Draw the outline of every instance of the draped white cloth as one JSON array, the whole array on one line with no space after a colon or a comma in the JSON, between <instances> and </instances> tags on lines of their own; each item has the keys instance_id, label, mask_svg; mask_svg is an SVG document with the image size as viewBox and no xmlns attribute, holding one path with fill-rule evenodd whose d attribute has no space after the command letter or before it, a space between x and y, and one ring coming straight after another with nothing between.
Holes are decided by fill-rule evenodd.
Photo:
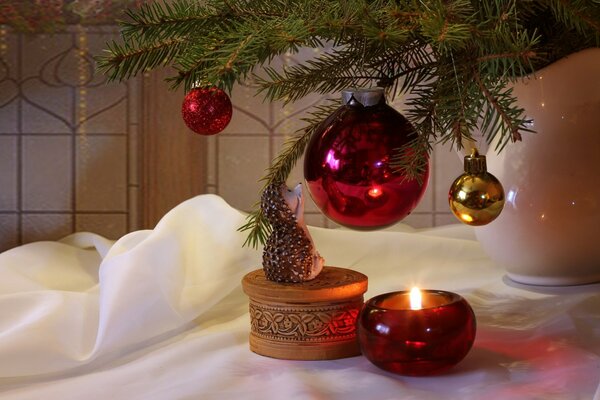
<instances>
[{"instance_id":1,"label":"draped white cloth","mask_svg":"<svg viewBox=\"0 0 600 400\"><path fill-rule=\"evenodd\" d=\"M464 361L445 375L422 378L401 377L379 370L362 357L316 362L276 360L259 356L248 350L249 321L246 298L239 283L244 274L260 266L261 252L241 247L245 235L236 231L245 217L214 195L203 195L183 203L166 215L154 230L130 233L114 243L92 233L77 233L57 242L38 242L0 253L0 399L449 399L600 399L600 290L598 285L553 289L530 288L511 283L483 253L468 227L454 226L418 231L401 224L385 231L360 232L311 228L311 232L327 264L355 269L369 276L368 297L413 286L459 292L471 302L477 316L478 330L474 347Z\"/></svg>"}]
</instances>

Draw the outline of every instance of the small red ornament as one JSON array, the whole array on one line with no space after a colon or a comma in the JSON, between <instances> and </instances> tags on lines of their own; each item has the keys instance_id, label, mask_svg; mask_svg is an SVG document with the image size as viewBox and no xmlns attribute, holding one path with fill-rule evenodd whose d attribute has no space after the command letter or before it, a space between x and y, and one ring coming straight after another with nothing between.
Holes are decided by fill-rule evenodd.
<instances>
[{"instance_id":1,"label":"small red ornament","mask_svg":"<svg viewBox=\"0 0 600 400\"><path fill-rule=\"evenodd\" d=\"M420 184L416 179L408 179L390 166L391 157L399 149L416 137L416 132L406 118L385 103L383 90L379 88L374 89L348 90L343 92L345 104L332 114L313 135L306 149L304 165L304 174L310 194L315 203L326 216L339 224L357 229L375 229L390 225L404 218L415 208L425 192L429 175L429 162L422 175Z\"/></svg>"},{"instance_id":2,"label":"small red ornament","mask_svg":"<svg viewBox=\"0 0 600 400\"><path fill-rule=\"evenodd\" d=\"M217 134L224 130L231 120L232 114L232 104L228 95L220 89L213 87L207 88L197 88L193 89L186 95L182 105L182 117L187 126L193 131L202 135L212 135Z\"/></svg>"}]
</instances>

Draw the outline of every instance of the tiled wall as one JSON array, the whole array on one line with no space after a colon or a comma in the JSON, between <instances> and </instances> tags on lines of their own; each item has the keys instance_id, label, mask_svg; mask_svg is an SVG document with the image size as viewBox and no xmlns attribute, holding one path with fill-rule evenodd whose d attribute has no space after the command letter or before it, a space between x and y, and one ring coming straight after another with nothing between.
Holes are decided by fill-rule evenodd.
<instances>
[{"instance_id":1,"label":"tiled wall","mask_svg":"<svg viewBox=\"0 0 600 400\"><path fill-rule=\"evenodd\" d=\"M53 240L75 231L88 230L113 238L138 228L139 215L138 204L138 105L140 98L137 78L125 84L106 84L104 78L93 74L92 54L100 52L106 42L117 35L114 28L73 28L65 33L30 36L0 30L0 251L22 243L38 240ZM310 96L292 105L263 102L250 85L236 87L233 94L234 117L225 132L206 139L208 150L205 192L219 194L237 209L250 210L257 199L261 184L259 180L287 137L302 126L300 118L305 110L323 99L317 96ZM447 148L437 147L431 159L432 173L424 199L417 208L404 222L416 227L426 227L456 222L449 211L446 198L448 187L461 170L459 158ZM320 226L333 226L309 200L307 201L307 222ZM289 180L290 185L303 180L301 160ZM298 61L287 55L279 61L288 64ZM401 98L395 106L402 109ZM311 56L309 51L300 57Z\"/></svg>"},{"instance_id":2,"label":"tiled wall","mask_svg":"<svg viewBox=\"0 0 600 400\"><path fill-rule=\"evenodd\" d=\"M11 33L4 29L0 29L0 250L31 241L56 239L75 231L93 231L115 239L138 226L136 201L137 183L137 101L139 97L136 79L121 85L105 83L104 78L95 74L92 56L102 49L107 41L115 36L115 30L106 28L74 28L67 32L48 35L28 35Z\"/></svg>"}]
</instances>

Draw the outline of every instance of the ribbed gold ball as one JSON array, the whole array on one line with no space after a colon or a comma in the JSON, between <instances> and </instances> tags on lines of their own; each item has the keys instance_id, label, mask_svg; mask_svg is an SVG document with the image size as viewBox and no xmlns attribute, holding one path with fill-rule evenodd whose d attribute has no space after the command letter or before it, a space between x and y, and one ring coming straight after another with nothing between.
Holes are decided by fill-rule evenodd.
<instances>
[{"instance_id":1,"label":"ribbed gold ball","mask_svg":"<svg viewBox=\"0 0 600 400\"><path fill-rule=\"evenodd\" d=\"M489 173L485 172L478 174L470 174L466 173L458 177L452 185L449 191L449 204L452 211L457 218L462 222L469 225L476 226L486 225L491 222L499 216L503 208L505 201L505 197L503 187L496 177Z\"/></svg>"}]
</instances>

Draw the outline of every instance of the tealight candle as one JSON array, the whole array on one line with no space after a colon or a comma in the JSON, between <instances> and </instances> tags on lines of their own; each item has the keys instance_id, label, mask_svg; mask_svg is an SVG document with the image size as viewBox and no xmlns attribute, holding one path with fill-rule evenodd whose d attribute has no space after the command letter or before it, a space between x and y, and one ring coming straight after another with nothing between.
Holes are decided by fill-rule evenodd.
<instances>
[{"instance_id":1,"label":"tealight candle","mask_svg":"<svg viewBox=\"0 0 600 400\"><path fill-rule=\"evenodd\" d=\"M476 327L475 317L472 309L465 299L456 293L434 290L421 290L414 288L410 292L406 291L394 292L376 296L365 303L358 318L358 336L362 353L375 365L386 370L403 375L418 376L436 374L452 367L464 358L472 346L475 337Z\"/></svg>"}]
</instances>

